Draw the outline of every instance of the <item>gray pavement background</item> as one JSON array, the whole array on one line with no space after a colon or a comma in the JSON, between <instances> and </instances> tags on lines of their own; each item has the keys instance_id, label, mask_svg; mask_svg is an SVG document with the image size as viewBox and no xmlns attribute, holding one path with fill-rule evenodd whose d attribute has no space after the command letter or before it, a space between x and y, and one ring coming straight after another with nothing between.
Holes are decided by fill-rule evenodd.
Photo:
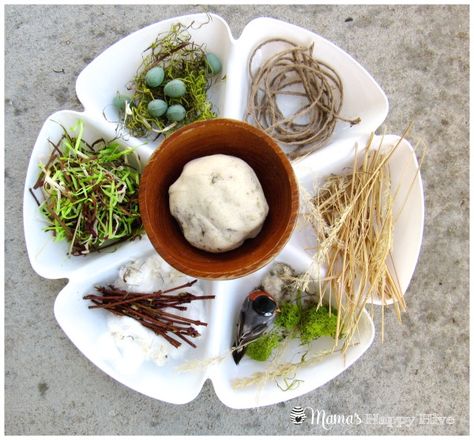
<instances>
[{"instance_id":1,"label":"gray pavement background","mask_svg":"<svg viewBox=\"0 0 474 440\"><path fill-rule=\"evenodd\" d=\"M162 5L122 6L10 6L5 6L5 434L260 434L467 434L469 430L469 332L468 328L469 292L468 284L469 152L469 10L467 6L328 6L311 5L175 6ZM390 111L384 125L388 133L400 134L411 120L415 122L412 140L423 138L430 147L422 172L426 209L424 240L418 266L406 295L409 311L400 325L392 313L387 314L384 344L378 336L372 346L356 364L328 384L300 398L256 410L233 411L220 403L208 382L197 399L185 406L174 406L142 396L112 380L81 355L56 324L53 314L53 302L67 280L46 281L35 274L28 263L22 228L22 191L29 157L39 130L48 116L59 109L83 110L75 95L75 81L80 71L107 47L133 31L162 19L202 10L217 13L228 22L235 38L250 20L261 15L279 18L319 33L349 53L369 71L389 97ZM454 424L421 424L418 419L409 427L391 427L383 424L335 425L328 431L315 424L291 425L288 413L294 405L323 410L328 414L378 414L382 416L417 416L422 413L454 417Z\"/></svg>"}]
</instances>

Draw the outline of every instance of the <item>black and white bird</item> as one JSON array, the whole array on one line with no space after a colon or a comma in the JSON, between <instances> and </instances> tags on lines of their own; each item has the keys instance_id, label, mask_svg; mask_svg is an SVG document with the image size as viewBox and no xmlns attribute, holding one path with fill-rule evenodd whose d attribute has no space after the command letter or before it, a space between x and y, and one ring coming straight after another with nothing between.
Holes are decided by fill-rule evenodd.
<instances>
[{"instance_id":1,"label":"black and white bird","mask_svg":"<svg viewBox=\"0 0 474 440\"><path fill-rule=\"evenodd\" d=\"M241 308L239 320L237 326L237 331L232 353L235 363L238 364L245 353L246 349L245 345L261 336L271 325L274 321L277 309L277 303L270 294L262 290L255 290L250 293L244 301Z\"/></svg>"}]
</instances>

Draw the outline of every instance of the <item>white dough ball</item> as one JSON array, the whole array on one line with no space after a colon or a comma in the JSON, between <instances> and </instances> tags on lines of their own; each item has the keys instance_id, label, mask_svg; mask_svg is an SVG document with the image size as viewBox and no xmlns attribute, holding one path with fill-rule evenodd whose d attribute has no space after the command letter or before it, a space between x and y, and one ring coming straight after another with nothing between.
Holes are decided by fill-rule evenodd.
<instances>
[{"instance_id":1,"label":"white dough ball","mask_svg":"<svg viewBox=\"0 0 474 440\"><path fill-rule=\"evenodd\" d=\"M255 237L261 229L269 210L261 185L253 169L244 161L236 157L221 154L217 154L192 160L186 164L179 178L169 187L169 200L171 214L177 219L188 242L197 248L216 253L228 251L239 247L245 239Z\"/></svg>"}]
</instances>

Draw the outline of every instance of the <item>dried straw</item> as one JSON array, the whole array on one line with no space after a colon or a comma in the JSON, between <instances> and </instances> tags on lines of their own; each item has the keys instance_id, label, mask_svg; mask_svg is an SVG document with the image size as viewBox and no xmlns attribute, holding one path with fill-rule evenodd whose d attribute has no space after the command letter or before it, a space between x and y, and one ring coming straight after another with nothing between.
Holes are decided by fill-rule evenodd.
<instances>
[{"instance_id":1,"label":"dried straw","mask_svg":"<svg viewBox=\"0 0 474 440\"><path fill-rule=\"evenodd\" d=\"M297 371L301 368L319 364L324 358L342 350L335 347L328 350L323 350L311 356L304 356L297 362L280 363L272 362L272 367L265 370L256 372L247 377L234 379L231 386L235 389L245 388L254 385L260 388L271 381L277 381L283 378L291 381L302 382L302 380L295 379ZM358 342L350 344L354 346L360 343ZM291 384L287 389L292 389Z\"/></svg>"},{"instance_id":2,"label":"dried straw","mask_svg":"<svg viewBox=\"0 0 474 440\"><path fill-rule=\"evenodd\" d=\"M351 173L346 175L331 175L317 191L314 197L310 199L305 217L315 231L319 244L318 249L313 259L313 264L326 267L325 282L320 281L321 302L325 296L332 297L338 312L338 322L336 336L336 345L340 338L344 338L343 352L347 350L356 331L363 312L369 300L379 299L382 304L382 340L384 329L383 325L384 307L392 299L398 319L406 309L406 305L392 260L391 252L394 221L393 208L394 194L398 194L398 188L392 192L388 162L409 129L386 153L382 151L383 136L377 149L371 148L373 134L369 139L363 156L359 164L357 150ZM308 280L302 277L303 282Z\"/></svg>"}]
</instances>

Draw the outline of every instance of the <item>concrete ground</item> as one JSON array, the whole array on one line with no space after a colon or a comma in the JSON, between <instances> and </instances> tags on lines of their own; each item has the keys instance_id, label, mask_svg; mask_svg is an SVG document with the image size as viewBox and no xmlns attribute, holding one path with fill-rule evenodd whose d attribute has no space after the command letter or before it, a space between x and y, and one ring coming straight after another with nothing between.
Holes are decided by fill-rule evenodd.
<instances>
[{"instance_id":1,"label":"concrete ground","mask_svg":"<svg viewBox=\"0 0 474 440\"><path fill-rule=\"evenodd\" d=\"M468 414L469 316L468 261L469 173L469 10L467 6L255 6L39 6L7 6L5 10L5 399L5 434L203 434L467 434L469 430ZM419 261L406 297L409 310L400 325L391 312L386 318L386 341L382 344L379 337L360 360L335 380L298 399L255 410L234 411L222 405L207 382L195 401L178 407L142 396L111 379L80 354L57 325L53 315L53 302L67 280L45 280L33 273L27 258L22 226L22 192L29 157L40 128L48 116L59 109L83 109L75 96L75 82L79 72L108 46L139 28L169 17L204 11L213 12L225 18L236 38L251 19L264 15L279 18L319 33L349 53L371 73L389 97L390 111L384 125L387 133L401 134L409 122L414 121L414 137L424 139L430 147L422 170L426 212L424 239ZM292 425L288 416L294 405L323 410L328 414L372 414L371 422L357 425L337 424L326 430L319 424ZM410 426L391 426L389 417L416 417ZM421 414L432 414L453 419L422 419Z\"/></svg>"}]
</instances>

